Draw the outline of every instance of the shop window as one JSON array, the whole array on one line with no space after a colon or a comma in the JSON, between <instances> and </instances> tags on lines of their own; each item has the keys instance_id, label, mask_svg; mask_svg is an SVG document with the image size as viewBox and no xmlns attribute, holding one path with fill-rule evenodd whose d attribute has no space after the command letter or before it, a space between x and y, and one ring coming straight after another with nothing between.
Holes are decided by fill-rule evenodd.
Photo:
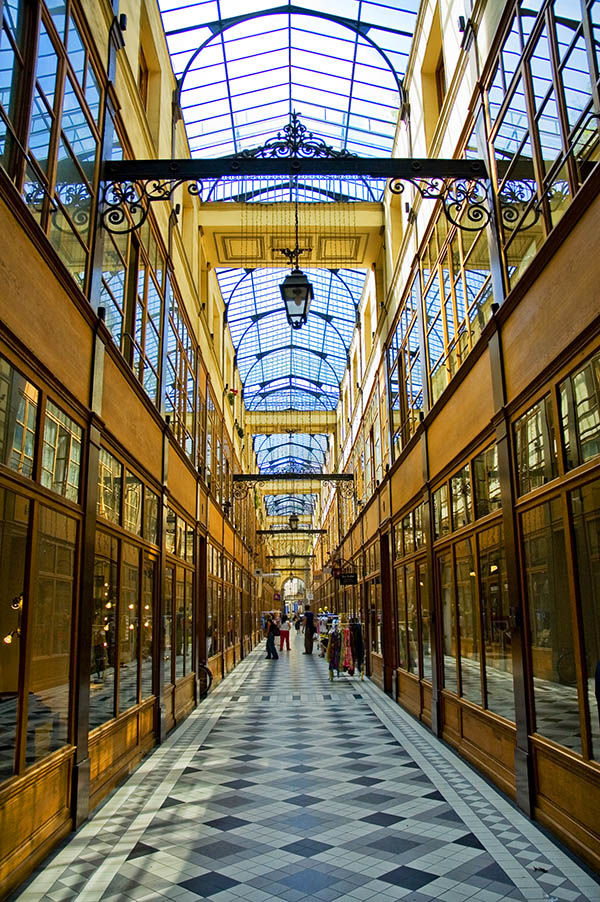
<instances>
[{"instance_id":1,"label":"shop window","mask_svg":"<svg viewBox=\"0 0 600 902\"><path fill-rule=\"evenodd\" d=\"M50 401L47 401L45 414L41 476L41 484L74 502L78 502L79 494L81 459L82 429L77 424Z\"/></svg>"},{"instance_id":2,"label":"shop window","mask_svg":"<svg viewBox=\"0 0 600 902\"><path fill-rule=\"evenodd\" d=\"M527 493L547 483L557 476L558 472L552 403L550 396L546 396L532 407L515 422L514 429L519 495Z\"/></svg>"},{"instance_id":3,"label":"shop window","mask_svg":"<svg viewBox=\"0 0 600 902\"><path fill-rule=\"evenodd\" d=\"M0 585L0 625L3 642L0 647L1 661L0 725L2 734L2 744L0 754L0 780L5 780L15 772L15 753L18 731L19 673L24 650L21 631L25 589L26 555L30 503L26 498L0 487L0 569L3 575Z\"/></svg>"},{"instance_id":4,"label":"shop window","mask_svg":"<svg viewBox=\"0 0 600 902\"><path fill-rule=\"evenodd\" d=\"M485 654L485 669L487 702L486 708L514 722L515 716L512 670L512 652L511 631L509 615L509 602L503 533L502 525L498 525L480 533L477 538L480 594L482 614L483 632L482 642Z\"/></svg>"},{"instance_id":5,"label":"shop window","mask_svg":"<svg viewBox=\"0 0 600 902\"><path fill-rule=\"evenodd\" d=\"M141 634L141 701L153 695L152 660L154 609L154 594L155 590L157 561L154 557L144 551L143 556L142 587L142 610L140 614Z\"/></svg>"},{"instance_id":6,"label":"shop window","mask_svg":"<svg viewBox=\"0 0 600 902\"><path fill-rule=\"evenodd\" d=\"M125 470L124 520L124 528L129 531L137 535L142 535L142 506L143 484L137 477L128 470Z\"/></svg>"},{"instance_id":7,"label":"shop window","mask_svg":"<svg viewBox=\"0 0 600 902\"><path fill-rule=\"evenodd\" d=\"M406 569L406 630L405 634L406 644L406 668L409 673L418 673L418 626L417 603L418 598L417 581L415 569L415 565L411 564Z\"/></svg>"},{"instance_id":8,"label":"shop window","mask_svg":"<svg viewBox=\"0 0 600 902\"><path fill-rule=\"evenodd\" d=\"M98 515L116 524L120 524L121 516L122 478L123 467L121 463L105 449L101 447L99 457L99 486L97 508Z\"/></svg>"},{"instance_id":9,"label":"shop window","mask_svg":"<svg viewBox=\"0 0 600 902\"><path fill-rule=\"evenodd\" d=\"M448 488L447 484L443 484L433 495L435 533L435 539L437 539L450 533L450 523L448 499Z\"/></svg>"},{"instance_id":10,"label":"shop window","mask_svg":"<svg viewBox=\"0 0 600 902\"><path fill-rule=\"evenodd\" d=\"M426 512L424 502L414 510L414 531L415 549L418 550L426 546L426 539L425 516Z\"/></svg>"},{"instance_id":11,"label":"shop window","mask_svg":"<svg viewBox=\"0 0 600 902\"><path fill-rule=\"evenodd\" d=\"M461 695L480 706L482 703L480 655L480 634L474 547L474 539L470 538L455 544L455 572L458 615L458 630L460 642L460 657Z\"/></svg>"},{"instance_id":12,"label":"shop window","mask_svg":"<svg viewBox=\"0 0 600 902\"><path fill-rule=\"evenodd\" d=\"M584 694L588 708L591 731L592 758L600 762L600 700L596 691L596 676L600 671L600 481L596 480L590 484L571 493L571 502L573 517L577 562L577 573L581 611L582 634L584 650Z\"/></svg>"},{"instance_id":13,"label":"shop window","mask_svg":"<svg viewBox=\"0 0 600 902\"><path fill-rule=\"evenodd\" d=\"M475 504L475 515L477 519L487 515L501 508L500 482L499 478L497 446L493 445L475 457L473 464L473 469Z\"/></svg>"},{"instance_id":14,"label":"shop window","mask_svg":"<svg viewBox=\"0 0 600 902\"><path fill-rule=\"evenodd\" d=\"M37 426L38 390L4 359L0 356L0 462L24 476L31 477L33 473L33 468Z\"/></svg>"},{"instance_id":15,"label":"shop window","mask_svg":"<svg viewBox=\"0 0 600 902\"><path fill-rule=\"evenodd\" d=\"M140 576L140 549L123 541L122 552L121 588L119 610L119 713L126 710L138 703L138 663Z\"/></svg>"},{"instance_id":16,"label":"shop window","mask_svg":"<svg viewBox=\"0 0 600 902\"><path fill-rule=\"evenodd\" d=\"M144 487L144 526L143 533L145 539L155 545L158 545L159 505L159 496L147 487Z\"/></svg>"},{"instance_id":17,"label":"shop window","mask_svg":"<svg viewBox=\"0 0 600 902\"><path fill-rule=\"evenodd\" d=\"M166 525L165 540L165 546L167 552L174 555L176 552L176 532L177 518L175 513L169 506L167 509Z\"/></svg>"},{"instance_id":18,"label":"shop window","mask_svg":"<svg viewBox=\"0 0 600 902\"><path fill-rule=\"evenodd\" d=\"M175 571L173 566L166 566L164 576L164 591L162 609L163 653L164 669L164 681L165 685L173 683L174 679L174 662L173 658L175 647L175 639L173 631L173 593L175 582Z\"/></svg>"},{"instance_id":19,"label":"shop window","mask_svg":"<svg viewBox=\"0 0 600 902\"><path fill-rule=\"evenodd\" d=\"M411 513L402 519L402 550L404 555L411 554L414 550L414 538L413 515Z\"/></svg>"},{"instance_id":20,"label":"shop window","mask_svg":"<svg viewBox=\"0 0 600 902\"><path fill-rule=\"evenodd\" d=\"M581 740L570 602L563 523L560 499L554 499L522 514L521 523L527 594L531 663L537 732L550 739L581 754Z\"/></svg>"},{"instance_id":21,"label":"shop window","mask_svg":"<svg viewBox=\"0 0 600 902\"><path fill-rule=\"evenodd\" d=\"M184 651L185 657L185 669L186 673L190 672L194 669L193 650L194 620L194 595L193 591L194 583L193 573L189 570L185 570L185 600L186 598L185 615Z\"/></svg>"},{"instance_id":22,"label":"shop window","mask_svg":"<svg viewBox=\"0 0 600 902\"><path fill-rule=\"evenodd\" d=\"M177 566L176 571L175 596L175 678L178 679L184 676L186 671L185 664L185 636L186 618L185 577L183 568Z\"/></svg>"},{"instance_id":23,"label":"shop window","mask_svg":"<svg viewBox=\"0 0 600 902\"><path fill-rule=\"evenodd\" d=\"M561 430L565 449L566 467L571 469L600 454L600 353L598 353L583 367L560 384Z\"/></svg>"},{"instance_id":24,"label":"shop window","mask_svg":"<svg viewBox=\"0 0 600 902\"><path fill-rule=\"evenodd\" d=\"M92 626L92 645L91 660L89 729L94 729L115 716L115 688L117 653L118 567L118 544L116 539L99 531L96 534L96 546L94 570L94 608Z\"/></svg>"},{"instance_id":25,"label":"shop window","mask_svg":"<svg viewBox=\"0 0 600 902\"><path fill-rule=\"evenodd\" d=\"M26 765L31 764L69 742L69 686L74 583L77 531L77 524L75 520L45 506L39 506L37 570L34 577L35 589L35 601L28 626L28 642L30 661L28 688L28 715Z\"/></svg>"},{"instance_id":26,"label":"shop window","mask_svg":"<svg viewBox=\"0 0 600 902\"><path fill-rule=\"evenodd\" d=\"M175 553L177 557L185 559L186 543L185 539L186 527L186 523L181 517L177 517L176 524Z\"/></svg>"},{"instance_id":27,"label":"shop window","mask_svg":"<svg viewBox=\"0 0 600 902\"><path fill-rule=\"evenodd\" d=\"M457 635L456 614L452 574L452 560L451 553L446 553L438 557L438 573L442 614L442 639L444 687L458 695L457 664Z\"/></svg>"},{"instance_id":28,"label":"shop window","mask_svg":"<svg viewBox=\"0 0 600 902\"><path fill-rule=\"evenodd\" d=\"M417 586L419 595L419 605L421 617L420 625L421 629L420 638L420 645L422 669L422 678L428 682L432 681L432 652L430 596L429 573L426 561L422 560L416 563Z\"/></svg>"},{"instance_id":29,"label":"shop window","mask_svg":"<svg viewBox=\"0 0 600 902\"><path fill-rule=\"evenodd\" d=\"M458 529L470 523L472 519L472 504L471 479L469 466L467 465L460 470L456 475L451 478L450 483L452 506L452 523L453 529Z\"/></svg>"}]
</instances>

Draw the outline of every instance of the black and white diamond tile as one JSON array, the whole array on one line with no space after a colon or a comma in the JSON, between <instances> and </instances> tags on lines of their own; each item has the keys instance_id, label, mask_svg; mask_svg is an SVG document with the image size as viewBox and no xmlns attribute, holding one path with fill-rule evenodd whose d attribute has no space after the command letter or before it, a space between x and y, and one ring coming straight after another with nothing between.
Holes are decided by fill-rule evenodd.
<instances>
[{"instance_id":1,"label":"black and white diamond tile","mask_svg":"<svg viewBox=\"0 0 600 902\"><path fill-rule=\"evenodd\" d=\"M301 657L301 636L277 664L263 661L264 649L258 647L129 779L14 899L23 902L146 902L210 900L217 902L253 902L318 900L440 902L587 902L600 900L600 886L507 802L372 684L344 678L331 684L323 661Z\"/></svg>"}]
</instances>

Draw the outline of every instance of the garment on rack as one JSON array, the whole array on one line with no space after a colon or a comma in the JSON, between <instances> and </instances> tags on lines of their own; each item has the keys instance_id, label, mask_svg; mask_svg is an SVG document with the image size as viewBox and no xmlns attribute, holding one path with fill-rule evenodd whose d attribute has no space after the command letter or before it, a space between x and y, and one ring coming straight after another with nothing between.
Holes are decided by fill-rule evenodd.
<instances>
[{"instance_id":1,"label":"garment on rack","mask_svg":"<svg viewBox=\"0 0 600 902\"><path fill-rule=\"evenodd\" d=\"M330 671L336 670L339 674L340 666L340 659L342 643L342 636L336 628L329 635L329 640L327 648L326 657L329 664Z\"/></svg>"},{"instance_id":2,"label":"garment on rack","mask_svg":"<svg viewBox=\"0 0 600 902\"><path fill-rule=\"evenodd\" d=\"M344 670L349 673L350 676L354 675L355 668L354 655L353 656L351 629L347 626L343 628L342 645L342 665Z\"/></svg>"},{"instance_id":3,"label":"garment on rack","mask_svg":"<svg viewBox=\"0 0 600 902\"><path fill-rule=\"evenodd\" d=\"M355 666L357 670L361 671L363 670L364 656L364 646L362 630L362 625L356 622L351 624L351 629L353 641L354 657Z\"/></svg>"}]
</instances>

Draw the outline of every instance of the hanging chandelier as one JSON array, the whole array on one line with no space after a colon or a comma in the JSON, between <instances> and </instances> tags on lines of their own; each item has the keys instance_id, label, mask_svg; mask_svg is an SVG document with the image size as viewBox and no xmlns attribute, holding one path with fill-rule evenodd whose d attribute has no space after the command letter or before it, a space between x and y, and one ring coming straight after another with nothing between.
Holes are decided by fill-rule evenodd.
<instances>
[{"instance_id":1,"label":"hanging chandelier","mask_svg":"<svg viewBox=\"0 0 600 902\"><path fill-rule=\"evenodd\" d=\"M295 211L295 249L285 248L272 248L272 251L282 253L289 261L292 269L281 284L280 289L286 312L288 322L293 329L299 329L306 323L310 304L314 296L312 285L305 274L299 269L298 262L299 256L305 252L310 252L313 248L299 248L299 241L297 181L296 184Z\"/></svg>"}]
</instances>

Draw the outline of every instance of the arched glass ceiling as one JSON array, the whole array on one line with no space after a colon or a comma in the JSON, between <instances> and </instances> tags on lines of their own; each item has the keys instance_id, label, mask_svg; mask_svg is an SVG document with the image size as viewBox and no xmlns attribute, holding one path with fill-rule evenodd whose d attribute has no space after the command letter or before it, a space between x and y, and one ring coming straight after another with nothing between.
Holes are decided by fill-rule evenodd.
<instances>
[{"instance_id":1,"label":"arched glass ceiling","mask_svg":"<svg viewBox=\"0 0 600 902\"><path fill-rule=\"evenodd\" d=\"M274 517L288 517L293 514L300 516L311 517L315 511L318 495L307 493L306 494L264 495L264 502L267 516Z\"/></svg>"},{"instance_id":2,"label":"arched glass ceiling","mask_svg":"<svg viewBox=\"0 0 600 902\"><path fill-rule=\"evenodd\" d=\"M282 268L248 270L218 270L217 275L227 310L227 319L236 354L236 360L244 391L244 401L248 410L334 410L339 400L339 386L347 364L347 356L356 322L357 309L365 277L365 270L304 270L315 291L307 322L300 330L293 330L287 322L279 286L287 272Z\"/></svg>"},{"instance_id":3,"label":"arched glass ceiling","mask_svg":"<svg viewBox=\"0 0 600 902\"><path fill-rule=\"evenodd\" d=\"M294 109L299 113L305 125L337 149L347 149L361 156L389 155L392 148L401 90L420 0L349 0L271 3L263 0L159 0L175 76L181 81L180 102L193 156L223 156L260 145L287 124Z\"/></svg>"},{"instance_id":4,"label":"arched glass ceiling","mask_svg":"<svg viewBox=\"0 0 600 902\"><path fill-rule=\"evenodd\" d=\"M294 472L301 473L319 473L323 471L329 444L327 435L323 434L281 433L268 435L260 434L254 436L254 449L259 469L262 473Z\"/></svg>"}]
</instances>

